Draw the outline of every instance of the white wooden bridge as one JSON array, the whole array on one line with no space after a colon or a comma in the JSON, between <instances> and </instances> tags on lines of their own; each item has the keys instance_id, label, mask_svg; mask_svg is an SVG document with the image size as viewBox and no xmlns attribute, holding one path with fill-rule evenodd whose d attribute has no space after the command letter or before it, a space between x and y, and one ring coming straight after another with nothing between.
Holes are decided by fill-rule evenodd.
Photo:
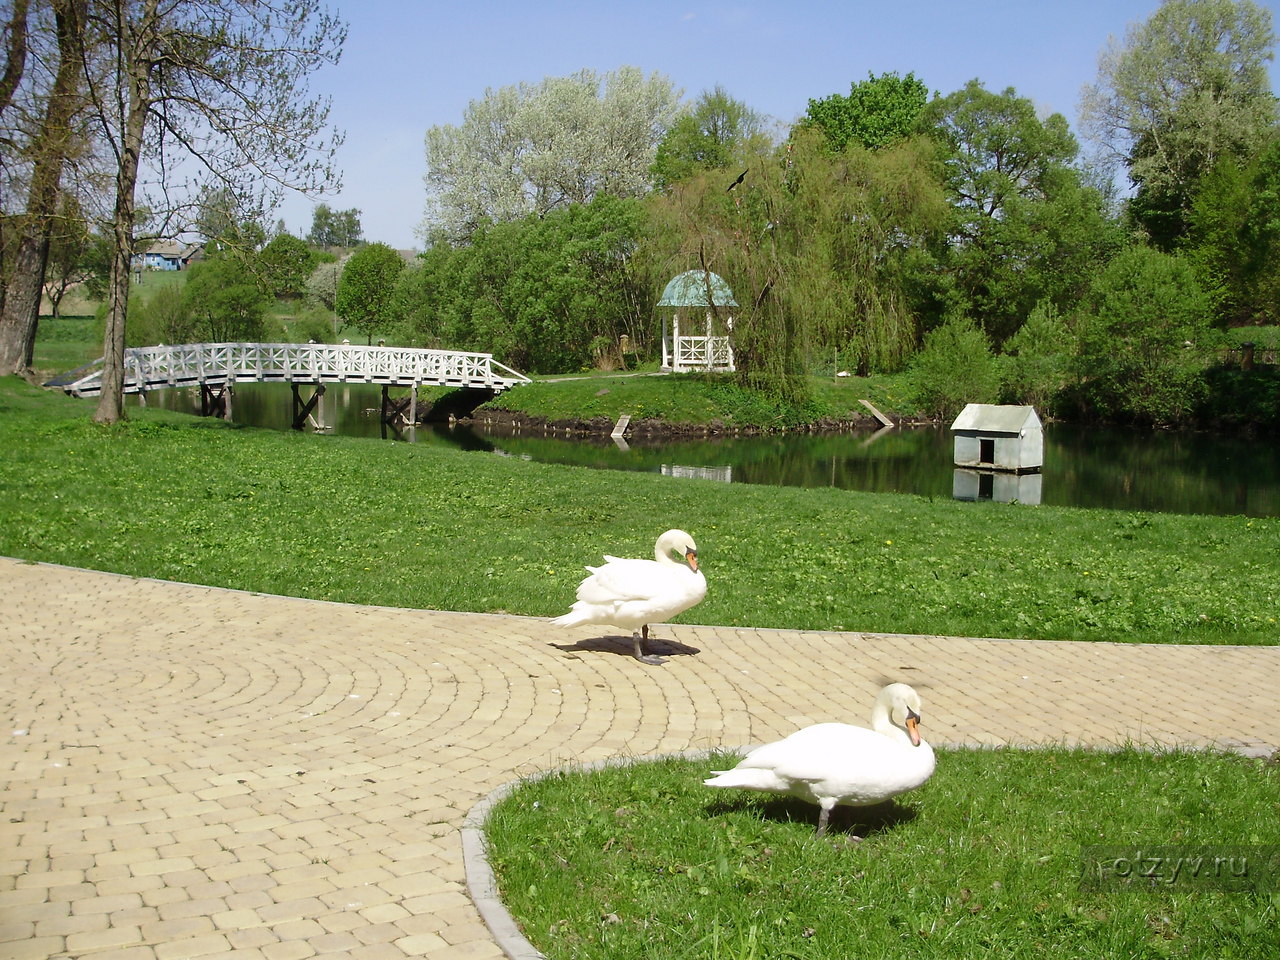
<instances>
[{"instance_id":1,"label":"white wooden bridge","mask_svg":"<svg viewBox=\"0 0 1280 960\"><path fill-rule=\"evenodd\" d=\"M298 343L203 343L125 349L123 393L144 395L156 389L200 387L202 414L231 418L232 386L238 382L284 382L293 387L293 428L302 430L329 382L381 384L383 426L417 422L417 387L440 386L497 393L529 381L528 377L498 362L488 353L342 344ZM46 386L59 387L73 396L88 397L101 394L102 358L88 365L46 382ZM409 387L410 396L396 400L388 396L390 387ZM308 384L316 388L310 398L304 398L298 389Z\"/></svg>"},{"instance_id":2,"label":"white wooden bridge","mask_svg":"<svg viewBox=\"0 0 1280 960\"><path fill-rule=\"evenodd\" d=\"M125 350L124 393L141 395L156 389L199 386L220 386L236 382L337 383L366 383L410 387L429 385L484 389L498 393L530 379L497 361L488 353L342 344L296 343L205 343L131 348ZM47 383L77 397L97 396L101 390L102 359Z\"/></svg>"}]
</instances>

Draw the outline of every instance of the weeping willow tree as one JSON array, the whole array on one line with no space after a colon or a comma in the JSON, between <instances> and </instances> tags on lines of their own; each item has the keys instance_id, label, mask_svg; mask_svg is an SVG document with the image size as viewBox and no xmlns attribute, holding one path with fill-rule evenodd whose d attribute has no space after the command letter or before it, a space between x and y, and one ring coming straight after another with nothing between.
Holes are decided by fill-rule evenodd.
<instances>
[{"instance_id":1,"label":"weeping willow tree","mask_svg":"<svg viewBox=\"0 0 1280 960\"><path fill-rule=\"evenodd\" d=\"M918 339L917 322L906 296L906 274L913 259L922 256L929 243L940 234L949 212L933 145L919 138L871 151L854 143L834 156L810 131L800 131L793 142L790 182L793 216L805 229L786 295L794 311L808 318L810 343L826 355L833 352L860 376L897 369L914 350Z\"/></svg>"},{"instance_id":2,"label":"weeping willow tree","mask_svg":"<svg viewBox=\"0 0 1280 960\"><path fill-rule=\"evenodd\" d=\"M659 275L699 269L719 274L729 283L740 306L734 317L733 344L739 377L745 385L793 403L806 398L805 375L814 357L835 351L861 374L897 369L916 346L918 330L905 289L910 264L945 227L949 213L934 146L923 140L911 140L871 151L855 144L833 155L817 131L797 130L788 146L777 152L747 158L740 177L732 170L708 171L684 180L651 201Z\"/></svg>"},{"instance_id":3,"label":"weeping willow tree","mask_svg":"<svg viewBox=\"0 0 1280 960\"><path fill-rule=\"evenodd\" d=\"M670 275L693 268L720 275L730 284L739 305L733 316L732 339L738 378L742 384L786 402L800 403L808 396L803 375L807 333L802 319L790 311L785 294L795 270L794 258L799 239L785 180L786 166L770 153L744 159L741 176L726 170L701 171L651 199L655 272Z\"/></svg>"}]
</instances>

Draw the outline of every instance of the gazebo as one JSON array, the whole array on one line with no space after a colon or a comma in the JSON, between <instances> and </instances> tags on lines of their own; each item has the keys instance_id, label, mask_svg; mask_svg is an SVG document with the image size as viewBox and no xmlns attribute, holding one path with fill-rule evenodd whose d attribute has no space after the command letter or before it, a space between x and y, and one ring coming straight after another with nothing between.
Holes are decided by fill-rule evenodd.
<instances>
[{"instance_id":1,"label":"gazebo","mask_svg":"<svg viewBox=\"0 0 1280 960\"><path fill-rule=\"evenodd\" d=\"M729 309L738 306L728 285L719 275L706 270L690 270L675 277L667 284L657 306L670 309L663 312L662 344L662 367L663 371L678 372L688 370L731 371L735 369L730 336L733 319ZM705 319L700 336L692 334L700 326L692 309L703 310ZM685 324L686 333L681 333L682 318Z\"/></svg>"}]
</instances>

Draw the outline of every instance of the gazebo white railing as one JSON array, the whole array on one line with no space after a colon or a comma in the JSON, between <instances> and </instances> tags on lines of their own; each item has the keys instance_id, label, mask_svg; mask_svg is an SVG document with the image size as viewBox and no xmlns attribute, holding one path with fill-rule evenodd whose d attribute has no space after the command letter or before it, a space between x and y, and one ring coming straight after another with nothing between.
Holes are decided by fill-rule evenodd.
<instances>
[{"instance_id":1,"label":"gazebo white railing","mask_svg":"<svg viewBox=\"0 0 1280 960\"><path fill-rule=\"evenodd\" d=\"M693 369L731 371L735 370L732 346L728 336L680 336L678 317L674 321L675 333L673 338L674 348L674 357L670 367L673 371ZM667 367L666 342L664 339L664 353L663 364Z\"/></svg>"}]
</instances>

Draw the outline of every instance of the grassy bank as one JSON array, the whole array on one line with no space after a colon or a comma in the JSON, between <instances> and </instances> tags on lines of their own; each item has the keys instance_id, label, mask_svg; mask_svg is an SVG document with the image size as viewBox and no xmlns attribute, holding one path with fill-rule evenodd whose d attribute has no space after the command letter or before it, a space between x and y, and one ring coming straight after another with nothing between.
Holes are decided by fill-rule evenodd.
<instances>
[{"instance_id":1,"label":"grassy bank","mask_svg":"<svg viewBox=\"0 0 1280 960\"><path fill-rule=\"evenodd\" d=\"M679 958L998 957L1272 957L1280 950L1275 869L1280 836L1276 797L1280 774L1274 764L1212 753L940 750L937 771L924 787L871 811L836 810L827 839L814 839L815 806L770 796L710 790L700 780L735 760L670 760L590 773L567 772L526 784L496 807L485 830L505 903L535 946L552 958ZM1174 882L1129 884L1105 872L1093 890L1082 884L1082 850L1097 846L1129 850L1176 847L1188 854L1249 850L1256 889L1227 891L1208 868L1197 879L1188 866ZM1204 817L1205 795L1212 797L1214 816Z\"/></svg>"},{"instance_id":2,"label":"grassy bank","mask_svg":"<svg viewBox=\"0 0 1280 960\"><path fill-rule=\"evenodd\" d=\"M602 417L612 421L627 413L634 419L655 418L675 424L706 425L718 422L728 428L784 429L824 420L866 420L870 415L859 401L865 398L884 411L907 416L915 414L903 376L841 379L813 378L810 383L811 401L801 406L779 405L722 378L691 374L661 376L626 374L541 380L499 395L480 408L512 411L557 422Z\"/></svg>"},{"instance_id":3,"label":"grassy bank","mask_svg":"<svg viewBox=\"0 0 1280 960\"><path fill-rule=\"evenodd\" d=\"M845 491L773 488L546 465L476 453L385 442L246 429L156 410L135 411L132 421L107 429L90 423L93 401L76 401L9 378L0 382L0 555L280 594L409 607L554 615L567 610L583 567L605 554L647 556L662 529L679 525L697 537L710 585L708 598L682 621L750 626L1122 641L1271 644L1279 639L1275 556L1280 520L1123 513L952 501Z\"/></svg>"}]
</instances>

